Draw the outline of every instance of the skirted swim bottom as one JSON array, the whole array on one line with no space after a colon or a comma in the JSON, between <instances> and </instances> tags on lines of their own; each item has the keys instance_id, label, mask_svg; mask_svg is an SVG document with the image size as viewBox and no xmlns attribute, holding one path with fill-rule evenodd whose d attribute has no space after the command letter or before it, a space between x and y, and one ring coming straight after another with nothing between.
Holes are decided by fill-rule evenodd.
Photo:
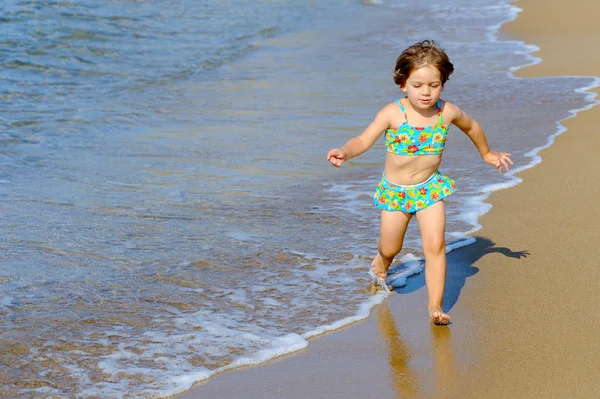
<instances>
[{"instance_id":1,"label":"skirted swim bottom","mask_svg":"<svg viewBox=\"0 0 600 399\"><path fill-rule=\"evenodd\" d=\"M389 182L383 174L374 196L374 204L377 208L388 211L402 211L408 213L414 214L418 211L422 210L441 200L456 191L456 185L452 179L443 175L437 170L433 175L424 182L412 186L399 185Z\"/></svg>"}]
</instances>

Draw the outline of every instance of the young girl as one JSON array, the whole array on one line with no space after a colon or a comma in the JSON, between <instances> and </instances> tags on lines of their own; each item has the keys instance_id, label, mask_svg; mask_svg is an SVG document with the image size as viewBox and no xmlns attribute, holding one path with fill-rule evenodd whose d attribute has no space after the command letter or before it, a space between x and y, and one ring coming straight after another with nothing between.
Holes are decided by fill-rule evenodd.
<instances>
[{"instance_id":1,"label":"young girl","mask_svg":"<svg viewBox=\"0 0 600 399\"><path fill-rule=\"evenodd\" d=\"M428 306L431 322L444 325L449 323L450 318L442 309L446 275L445 228L446 221L444 199L456 190L454 181L438 171L449 125L454 124L470 138L484 161L502 171L503 167L507 171L512 162L508 153L500 153L491 151L483 131L479 124L455 105L440 99L443 88L454 68L445 52L434 41L426 40L406 48L397 59L393 80L407 96L387 105L378 113L373 121L360 135L353 138L342 147L330 150L327 155L328 161L337 167L368 150L384 132L386 153L384 172L374 195L374 205L381 210L380 235L377 254L372 264L372 270L383 286L388 269L394 258L401 250L405 233L410 219L415 215L419 225L426 265L425 278L428 291Z\"/></svg>"}]
</instances>

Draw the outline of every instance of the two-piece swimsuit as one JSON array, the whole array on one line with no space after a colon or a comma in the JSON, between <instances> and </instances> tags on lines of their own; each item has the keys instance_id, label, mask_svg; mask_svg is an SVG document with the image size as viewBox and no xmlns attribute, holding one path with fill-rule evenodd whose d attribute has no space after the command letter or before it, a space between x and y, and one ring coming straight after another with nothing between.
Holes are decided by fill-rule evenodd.
<instances>
[{"instance_id":1,"label":"two-piece swimsuit","mask_svg":"<svg viewBox=\"0 0 600 399\"><path fill-rule=\"evenodd\" d=\"M457 190L453 180L437 171L424 182L414 185L401 185L389 182L383 174L374 196L374 205L378 208L388 211L401 211L413 214L441 200ZM397 128L390 128L385 131L385 143L386 151L395 154L405 156L437 155L442 153L445 145L448 128L443 122L440 100L436 103L438 118L434 126L416 127L408 125L406 112L400 100L396 100L405 118L404 123Z\"/></svg>"}]
</instances>

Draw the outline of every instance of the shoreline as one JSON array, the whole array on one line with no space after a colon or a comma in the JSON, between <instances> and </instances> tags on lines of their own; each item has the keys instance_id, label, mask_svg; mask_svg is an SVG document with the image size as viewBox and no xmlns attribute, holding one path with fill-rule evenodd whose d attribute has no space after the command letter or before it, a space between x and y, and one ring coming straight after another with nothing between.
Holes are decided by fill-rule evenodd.
<instances>
[{"instance_id":1,"label":"shoreline","mask_svg":"<svg viewBox=\"0 0 600 399\"><path fill-rule=\"evenodd\" d=\"M245 398L274 397L321 397L328 390L335 393L334 397L362 397L371 395L420 397L441 394L480 397L588 397L595 387L594 373L600 366L591 356L598 344L593 339L598 322L582 315L583 306L571 306L573 301L581 305L595 298L600 274L593 270L594 260L585 250L594 248L589 236L595 231L590 215L570 211L566 218L563 210L572 208L572 194L565 199L560 194L589 183L588 175L599 169L591 152L584 169L577 166L585 160L579 149L591 150L595 145L589 142L599 109L592 105L559 122L565 128L553 134L547 145L536 148L531 164L517 171L519 182L497 191L491 191L486 201L493 204L491 211L479 218L480 229L473 233L476 243L448 254L449 274L445 302L454 301L451 314L453 323L450 328L433 327L426 324L400 325L397 320L426 320L426 296L422 274L410 278L407 284L374 309L367 319L310 339L310 347L257 365L216 374L175 398L194 398L219 396ZM542 43L534 42L537 25L531 19L538 20L541 14L554 13L552 17L563 17L564 11L553 11L551 6L538 0L521 0L514 4L522 10L515 20L502 24L501 31L541 48L528 54L542 59L538 62L512 70L514 77L563 76L595 76L569 69L552 59L565 54L554 49L552 37ZM589 196L578 199L580 208L598 209L591 192L599 190L595 182ZM569 16L570 21L593 14L589 6L578 0L584 14ZM574 328L587 345L568 342ZM563 321L554 322L554 316L545 314L545 308L555 312L559 306ZM566 273L561 262L577 268L579 277ZM567 293L559 292L574 280L590 291L573 286ZM600 72L600 60L593 59L590 67ZM590 66L584 62L572 62L567 67ZM535 198L547 200L541 209ZM555 193L551 199L544 198L545 191ZM569 155L567 163L561 150ZM580 221L572 227L571 219ZM567 232L556 230L557 224ZM581 246L585 251L572 251ZM541 155L543 162L534 162ZM567 350L576 350L578 357Z\"/></svg>"}]
</instances>

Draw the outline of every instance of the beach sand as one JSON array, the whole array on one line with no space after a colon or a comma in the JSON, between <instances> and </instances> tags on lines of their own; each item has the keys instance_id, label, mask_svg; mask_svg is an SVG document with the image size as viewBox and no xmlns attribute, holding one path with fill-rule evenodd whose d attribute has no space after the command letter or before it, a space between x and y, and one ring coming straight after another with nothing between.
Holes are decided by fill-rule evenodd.
<instances>
[{"instance_id":1,"label":"beach sand","mask_svg":"<svg viewBox=\"0 0 600 399\"><path fill-rule=\"evenodd\" d=\"M483 228L474 234L477 243L449 254L448 286L444 306L451 306L452 326L436 327L427 323L426 292L422 275L409 279L409 283L375 309L367 320L310 340L310 346L305 350L281 357L260 366L242 368L216 376L178 397L187 398L346 398L394 397L495 398L600 398L600 325L596 301L600 292L599 230L600 182L595 180L600 168L596 152L600 146L600 107L595 107L563 122L567 129L551 147L540 152L542 163L517 175L524 181L513 188L492 193L489 199L494 208L480 219ZM600 3L576 0L566 3L555 0L523 0L514 4L524 10L515 20L503 26L503 36L537 45L541 51L532 54L543 59L541 63L520 70L515 74L520 77L573 75L600 76L600 53L595 42L600 32Z\"/></svg>"}]
</instances>

